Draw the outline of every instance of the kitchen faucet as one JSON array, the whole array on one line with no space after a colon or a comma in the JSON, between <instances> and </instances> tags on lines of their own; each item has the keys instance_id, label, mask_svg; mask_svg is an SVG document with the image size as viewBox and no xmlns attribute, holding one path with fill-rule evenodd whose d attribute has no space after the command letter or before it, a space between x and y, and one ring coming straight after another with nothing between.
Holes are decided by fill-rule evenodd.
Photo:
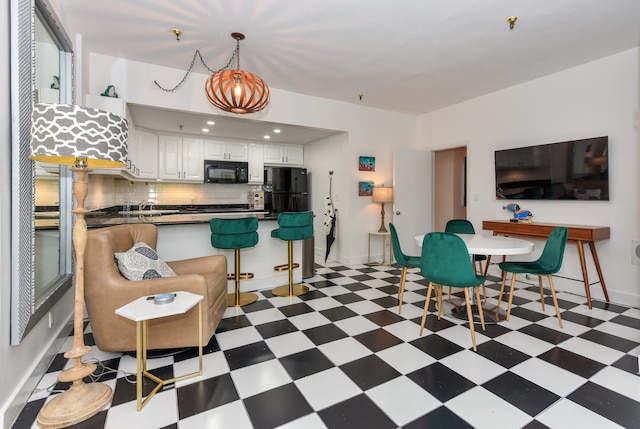
<instances>
[{"instance_id":1,"label":"kitchen faucet","mask_svg":"<svg viewBox=\"0 0 640 429\"><path fill-rule=\"evenodd\" d=\"M147 200L145 199L138 203L138 209L141 211L145 210L148 206L149 211L153 210L153 206L154 202L151 200Z\"/></svg>"}]
</instances>

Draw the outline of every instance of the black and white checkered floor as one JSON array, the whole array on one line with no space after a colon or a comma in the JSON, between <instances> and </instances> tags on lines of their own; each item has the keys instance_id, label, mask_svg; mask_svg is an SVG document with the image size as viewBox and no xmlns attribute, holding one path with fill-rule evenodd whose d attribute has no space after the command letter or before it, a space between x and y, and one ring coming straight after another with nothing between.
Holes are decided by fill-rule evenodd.
<instances>
[{"instance_id":1,"label":"black and white checkered floor","mask_svg":"<svg viewBox=\"0 0 640 429\"><path fill-rule=\"evenodd\" d=\"M144 429L167 428L193 429L210 428L483 428L640 428L640 378L637 373L640 350L640 310L596 301L590 311L583 297L558 293L564 327L560 329L550 300L542 313L538 290L520 282L510 320L489 326L484 333L477 327L478 353L472 351L468 326L464 321L430 315L422 338L418 333L427 284L415 269L408 274L402 315L397 314L397 286L400 274L399 267L318 267L315 277L306 280L312 291L295 299L273 297L269 291L260 292L260 301L240 309L230 308L205 352L203 376L185 380L156 394L140 412L136 412L135 385L127 382L122 373L105 375L101 378L115 390L111 407L73 428ZM197 370L197 352L190 350L176 356L152 359L149 364L163 379ZM44 390L34 393L13 428L36 428L35 416L51 394ZM135 374L135 359L128 355L104 353L94 348L91 355L110 367ZM52 385L66 361L60 354L40 384L40 388ZM498 278L487 282L489 299L497 296ZM86 344L94 344L88 327ZM68 350L71 340L61 350Z\"/></svg>"}]
</instances>

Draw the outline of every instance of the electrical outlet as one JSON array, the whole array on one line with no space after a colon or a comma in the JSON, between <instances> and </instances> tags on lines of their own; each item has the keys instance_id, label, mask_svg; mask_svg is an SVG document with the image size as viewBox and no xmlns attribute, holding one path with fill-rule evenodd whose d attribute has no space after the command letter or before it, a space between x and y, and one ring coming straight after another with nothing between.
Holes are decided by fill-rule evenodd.
<instances>
[{"instance_id":1,"label":"electrical outlet","mask_svg":"<svg viewBox=\"0 0 640 429\"><path fill-rule=\"evenodd\" d=\"M632 253L631 257L632 261L632 264L640 266L640 240L632 240Z\"/></svg>"}]
</instances>

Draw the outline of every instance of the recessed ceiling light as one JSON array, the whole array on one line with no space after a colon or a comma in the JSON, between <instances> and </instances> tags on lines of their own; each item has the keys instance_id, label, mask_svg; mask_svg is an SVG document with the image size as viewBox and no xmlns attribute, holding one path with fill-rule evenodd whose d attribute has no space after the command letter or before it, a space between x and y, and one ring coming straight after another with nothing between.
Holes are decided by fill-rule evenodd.
<instances>
[{"instance_id":1,"label":"recessed ceiling light","mask_svg":"<svg viewBox=\"0 0 640 429\"><path fill-rule=\"evenodd\" d=\"M208 120L210 121L207 121L207 125L213 125L216 123L212 120Z\"/></svg>"},{"instance_id":2,"label":"recessed ceiling light","mask_svg":"<svg viewBox=\"0 0 640 429\"><path fill-rule=\"evenodd\" d=\"M279 133L282 131L279 129L274 129L274 133Z\"/></svg>"},{"instance_id":3,"label":"recessed ceiling light","mask_svg":"<svg viewBox=\"0 0 640 429\"><path fill-rule=\"evenodd\" d=\"M270 139L270 136L268 135L266 135L265 134L264 139Z\"/></svg>"},{"instance_id":4,"label":"recessed ceiling light","mask_svg":"<svg viewBox=\"0 0 640 429\"><path fill-rule=\"evenodd\" d=\"M209 129L207 128L202 128L202 132L209 132Z\"/></svg>"}]
</instances>

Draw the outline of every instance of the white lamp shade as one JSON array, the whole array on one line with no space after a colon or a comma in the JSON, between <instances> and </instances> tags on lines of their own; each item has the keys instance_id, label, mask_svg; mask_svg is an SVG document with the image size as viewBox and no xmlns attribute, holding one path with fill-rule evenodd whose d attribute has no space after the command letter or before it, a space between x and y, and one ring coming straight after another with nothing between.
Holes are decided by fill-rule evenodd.
<instances>
[{"instance_id":1,"label":"white lamp shade","mask_svg":"<svg viewBox=\"0 0 640 429\"><path fill-rule=\"evenodd\" d=\"M34 105L32 116L31 140L31 159L38 161L66 165L75 165L77 158L86 158L88 167L107 168L121 167L126 165L127 147L128 123L126 119L114 114L96 109L74 105L38 103Z\"/></svg>"},{"instance_id":2,"label":"white lamp shade","mask_svg":"<svg viewBox=\"0 0 640 429\"><path fill-rule=\"evenodd\" d=\"M373 202L378 203L388 203L393 202L393 187L374 187L373 189L372 196Z\"/></svg>"}]
</instances>

